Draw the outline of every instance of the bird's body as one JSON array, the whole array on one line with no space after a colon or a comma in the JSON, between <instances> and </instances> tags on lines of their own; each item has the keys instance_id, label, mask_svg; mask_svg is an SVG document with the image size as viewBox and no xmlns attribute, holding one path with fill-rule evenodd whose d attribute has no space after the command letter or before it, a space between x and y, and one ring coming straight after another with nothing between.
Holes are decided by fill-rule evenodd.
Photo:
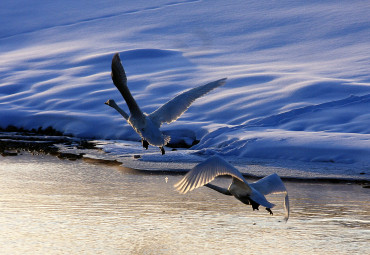
<instances>
[{"instance_id":1,"label":"bird's body","mask_svg":"<svg viewBox=\"0 0 370 255\"><path fill-rule=\"evenodd\" d=\"M127 104L130 111L130 116L126 113L116 104L114 100L110 99L105 103L118 111L123 116L136 132L141 136L144 148L147 148L149 144L160 148L164 155L164 151L163 147L170 141L170 137L165 135L161 132L160 128L163 123L170 123L176 120L189 108L193 101L225 83L226 79L223 79L206 84L186 91L178 95L152 113L148 114L142 112L131 94L127 86L127 78L118 53L114 55L112 62L112 79L114 84L120 92Z\"/></svg>"},{"instance_id":2,"label":"bird's body","mask_svg":"<svg viewBox=\"0 0 370 255\"><path fill-rule=\"evenodd\" d=\"M245 204L252 206L253 210L258 210L259 206L264 206L269 213L272 214L271 208L275 206L275 205L266 200L265 195L276 193L285 193L285 199L284 203L285 211L285 220L287 221L289 217L289 200L287 191L283 183L277 174L273 174L265 177L254 183L248 183L240 172L234 167L220 157L218 156L214 156L197 165L186 174L182 180L175 184L176 189L182 194L202 186L205 186L226 195L231 195ZM220 175L228 175L232 177L232 181L228 189L226 189L209 183Z\"/></svg>"}]
</instances>

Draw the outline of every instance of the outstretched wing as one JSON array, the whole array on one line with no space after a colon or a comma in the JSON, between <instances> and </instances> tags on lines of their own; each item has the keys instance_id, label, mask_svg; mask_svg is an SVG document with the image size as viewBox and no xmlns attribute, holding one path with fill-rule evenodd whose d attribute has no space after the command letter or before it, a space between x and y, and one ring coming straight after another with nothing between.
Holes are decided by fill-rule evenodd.
<instances>
[{"instance_id":1,"label":"outstretched wing","mask_svg":"<svg viewBox=\"0 0 370 255\"><path fill-rule=\"evenodd\" d=\"M178 119L190 106L196 99L204 95L214 89L226 83L226 78L224 78L186 91L178 95L156 110L149 115L153 122L160 126L164 123L170 123Z\"/></svg>"},{"instance_id":2,"label":"outstretched wing","mask_svg":"<svg viewBox=\"0 0 370 255\"><path fill-rule=\"evenodd\" d=\"M114 84L121 94L125 100L129 108L131 115L138 118L143 116L143 114L140 109L133 97L127 86L127 78L118 53L117 53L113 56L112 61L111 68L112 70L111 74L112 78Z\"/></svg>"},{"instance_id":3,"label":"outstretched wing","mask_svg":"<svg viewBox=\"0 0 370 255\"><path fill-rule=\"evenodd\" d=\"M214 156L197 165L192 169L177 183L174 186L179 192L184 194L190 191L209 183L210 182L220 175L229 175L245 183L245 188L252 192L246 181L240 172L234 167L224 160L218 156Z\"/></svg>"},{"instance_id":4,"label":"outstretched wing","mask_svg":"<svg viewBox=\"0 0 370 255\"><path fill-rule=\"evenodd\" d=\"M280 178L276 173L274 173L259 180L253 183L250 183L250 186L254 188L264 195L280 193L286 193L287 191L284 184Z\"/></svg>"},{"instance_id":5,"label":"outstretched wing","mask_svg":"<svg viewBox=\"0 0 370 255\"><path fill-rule=\"evenodd\" d=\"M249 185L264 195L280 193L284 193L285 195L284 205L285 211L285 220L287 221L289 217L290 210L289 205L289 199L287 190L284 184L279 176L275 173L258 180L257 182L251 183Z\"/></svg>"}]
</instances>

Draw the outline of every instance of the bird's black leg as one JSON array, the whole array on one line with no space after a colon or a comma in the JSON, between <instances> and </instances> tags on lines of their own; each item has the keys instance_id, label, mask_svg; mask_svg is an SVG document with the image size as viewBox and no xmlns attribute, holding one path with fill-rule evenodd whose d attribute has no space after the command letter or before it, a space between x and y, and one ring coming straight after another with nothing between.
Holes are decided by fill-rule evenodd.
<instances>
[{"instance_id":1,"label":"bird's black leg","mask_svg":"<svg viewBox=\"0 0 370 255\"><path fill-rule=\"evenodd\" d=\"M266 210L271 214L269 215L273 215L273 213L270 208L266 208Z\"/></svg>"},{"instance_id":2,"label":"bird's black leg","mask_svg":"<svg viewBox=\"0 0 370 255\"><path fill-rule=\"evenodd\" d=\"M146 140L142 139L142 144L143 146L147 151L149 144Z\"/></svg>"},{"instance_id":3,"label":"bird's black leg","mask_svg":"<svg viewBox=\"0 0 370 255\"><path fill-rule=\"evenodd\" d=\"M165 153L165 151L163 147L159 147L161 151L162 155L166 154Z\"/></svg>"},{"instance_id":4,"label":"bird's black leg","mask_svg":"<svg viewBox=\"0 0 370 255\"><path fill-rule=\"evenodd\" d=\"M250 199L250 203L252 206L253 210L259 210L259 204Z\"/></svg>"}]
</instances>

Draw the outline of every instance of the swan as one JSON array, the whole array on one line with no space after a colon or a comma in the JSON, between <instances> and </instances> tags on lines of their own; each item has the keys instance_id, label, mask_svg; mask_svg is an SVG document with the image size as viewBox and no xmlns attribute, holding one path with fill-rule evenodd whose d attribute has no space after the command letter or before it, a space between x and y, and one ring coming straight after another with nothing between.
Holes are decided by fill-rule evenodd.
<instances>
[{"instance_id":1,"label":"swan","mask_svg":"<svg viewBox=\"0 0 370 255\"><path fill-rule=\"evenodd\" d=\"M125 118L128 122L129 116L124 110L119 107L113 99L110 99L106 101L105 104L113 108L119 112L124 118L124 120ZM145 149L148 149L149 144L148 143L148 142L143 139L142 140L141 139L142 143L142 144Z\"/></svg>"},{"instance_id":2,"label":"swan","mask_svg":"<svg viewBox=\"0 0 370 255\"><path fill-rule=\"evenodd\" d=\"M234 167L219 156L213 156L200 163L193 168L178 182L174 186L180 193L184 194L201 186L205 186L226 195L232 195L245 204L252 206L253 210L257 210L260 205L264 206L269 213L273 215L271 210L275 205L269 202L265 197L265 195L277 193L285 193L285 199L284 203L285 215L284 219L287 221L289 217L289 198L285 186L279 176L275 173L265 177L253 183L248 183L240 172ZM232 184L226 189L209 183L220 175L228 175L232 177Z\"/></svg>"},{"instance_id":3,"label":"swan","mask_svg":"<svg viewBox=\"0 0 370 255\"><path fill-rule=\"evenodd\" d=\"M155 146L160 148L162 155L165 154L164 146L170 141L170 137L163 134L159 129L164 122L169 124L177 120L190 106L196 99L204 95L214 89L225 84L226 82L226 78L215 81L183 92L166 103L150 114L143 113L128 89L127 84L127 78L118 53L113 56L111 68L112 68L111 76L114 84L121 94L126 102L130 111L130 115L125 112L111 99L110 99L104 103L117 110L140 136L142 140L143 147L147 149L149 145Z\"/></svg>"}]
</instances>

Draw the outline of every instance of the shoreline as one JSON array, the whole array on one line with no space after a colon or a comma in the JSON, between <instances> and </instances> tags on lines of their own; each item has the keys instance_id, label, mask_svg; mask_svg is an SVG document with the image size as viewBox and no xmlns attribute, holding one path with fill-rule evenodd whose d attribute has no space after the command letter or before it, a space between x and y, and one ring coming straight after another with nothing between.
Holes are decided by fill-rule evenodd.
<instances>
[{"instance_id":1,"label":"shoreline","mask_svg":"<svg viewBox=\"0 0 370 255\"><path fill-rule=\"evenodd\" d=\"M88 163L96 164L100 164L112 167L117 167L122 170L137 174L170 175L182 175L189 171L189 169L159 170L139 169L128 167L123 163L114 159L101 159L85 156L90 150L101 151L92 140L82 139L66 135L54 134L49 135L32 133L33 132L17 132L0 132L0 154L4 157L11 157L18 156L22 151L34 155L40 154L54 156L58 157L59 159L78 160L82 160ZM362 185L363 188L370 188L370 180L365 179L326 177L303 177L281 176L281 180L288 182L314 183L347 184L353 184ZM266 175L258 175L246 173L242 175L250 179L256 180L264 177ZM63 151L63 149L72 147L77 149L70 152Z\"/></svg>"},{"instance_id":2,"label":"shoreline","mask_svg":"<svg viewBox=\"0 0 370 255\"><path fill-rule=\"evenodd\" d=\"M111 160L95 159L93 158L83 157L82 160L88 163L96 164L100 164L119 168L121 170L128 171L132 173L140 174L163 175L183 175L185 174L190 170L186 169L180 170L176 169L176 171L166 170L153 170L137 169L124 166L123 163L117 161ZM282 180L287 182L302 183L319 183L342 184L354 184L363 185L363 188L370 188L370 181L366 180L353 179L349 178L348 179L342 178L328 178L322 177L312 178L306 177L308 178L298 177L281 177ZM256 180L260 179L266 176L258 176L250 174L242 173L245 178ZM219 176L222 178L229 178L225 177Z\"/></svg>"}]
</instances>

